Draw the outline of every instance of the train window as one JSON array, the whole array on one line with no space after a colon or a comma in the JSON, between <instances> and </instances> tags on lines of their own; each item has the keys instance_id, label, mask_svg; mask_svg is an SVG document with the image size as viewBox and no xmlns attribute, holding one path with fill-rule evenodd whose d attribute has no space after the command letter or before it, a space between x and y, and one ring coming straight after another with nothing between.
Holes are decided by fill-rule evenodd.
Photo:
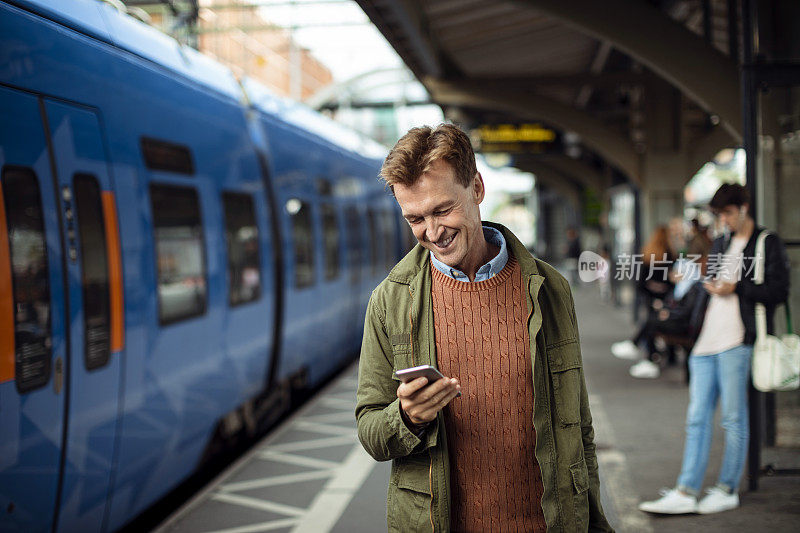
<instances>
[{"instance_id":1,"label":"train window","mask_svg":"<svg viewBox=\"0 0 800 533\"><path fill-rule=\"evenodd\" d=\"M84 365L89 370L100 368L108 363L110 354L110 295L108 261L101 191L96 177L84 174L77 174L73 181L75 203L80 241L80 250L82 277L82 289L84 313Z\"/></svg>"},{"instance_id":2,"label":"train window","mask_svg":"<svg viewBox=\"0 0 800 533\"><path fill-rule=\"evenodd\" d=\"M382 239L385 244L384 249L384 265L386 270L390 270L397 261L396 252L397 243L396 239L395 220L391 211L382 211Z\"/></svg>"},{"instance_id":3,"label":"train window","mask_svg":"<svg viewBox=\"0 0 800 533\"><path fill-rule=\"evenodd\" d=\"M224 206L225 230L228 256L229 296L229 304L233 306L257 300L261 294L261 282L259 240L259 234L256 222L253 198L247 194L223 193L222 197Z\"/></svg>"},{"instance_id":4,"label":"train window","mask_svg":"<svg viewBox=\"0 0 800 533\"><path fill-rule=\"evenodd\" d=\"M187 175L194 175L194 168L192 156L190 149L185 146L157 139L142 137L140 141L142 153L146 166L150 169L170 172Z\"/></svg>"},{"instance_id":5,"label":"train window","mask_svg":"<svg viewBox=\"0 0 800 533\"><path fill-rule=\"evenodd\" d=\"M330 280L335 279L339 274L340 252L338 220L335 207L331 204L324 204L322 207L322 223L324 244L325 262L325 279Z\"/></svg>"},{"instance_id":6,"label":"train window","mask_svg":"<svg viewBox=\"0 0 800 533\"><path fill-rule=\"evenodd\" d=\"M316 185L317 191L320 196L331 196L333 192L333 187L330 181L325 179L321 178L316 180Z\"/></svg>"},{"instance_id":7,"label":"train window","mask_svg":"<svg viewBox=\"0 0 800 533\"><path fill-rule=\"evenodd\" d=\"M162 325L204 314L206 309L207 295L207 285L205 267L203 233L197 192L190 188L161 185L151 185L150 189L155 239L158 282L159 321Z\"/></svg>"},{"instance_id":8,"label":"train window","mask_svg":"<svg viewBox=\"0 0 800 533\"><path fill-rule=\"evenodd\" d=\"M295 286L299 289L313 285L315 275L313 230L310 204L296 199L287 201L287 209L290 214L292 222L292 233L294 245L295 267Z\"/></svg>"},{"instance_id":9,"label":"train window","mask_svg":"<svg viewBox=\"0 0 800 533\"><path fill-rule=\"evenodd\" d=\"M367 223L370 236L370 254L372 275L374 276L378 274L380 256L379 255L379 233L378 222L375 211L372 209L367 209Z\"/></svg>"},{"instance_id":10,"label":"train window","mask_svg":"<svg viewBox=\"0 0 800 533\"><path fill-rule=\"evenodd\" d=\"M360 233L362 225L360 216L356 207L349 207L345 210L345 214L348 257L348 264L351 274L351 282L354 283L358 281L362 260L361 238Z\"/></svg>"},{"instance_id":11,"label":"train window","mask_svg":"<svg viewBox=\"0 0 800 533\"><path fill-rule=\"evenodd\" d=\"M49 381L51 370L51 305L49 281L49 273L40 190L36 176L30 168L8 166L2 170L2 188L8 236L13 290L15 359L15 378L18 391L24 393L43 386Z\"/></svg>"},{"instance_id":12,"label":"train window","mask_svg":"<svg viewBox=\"0 0 800 533\"><path fill-rule=\"evenodd\" d=\"M358 274L361 269L361 218L358 213L358 209L354 207L348 207L344 213L345 226L348 230L344 233L347 238L347 265L350 270L350 280L353 284L358 281Z\"/></svg>"}]
</instances>

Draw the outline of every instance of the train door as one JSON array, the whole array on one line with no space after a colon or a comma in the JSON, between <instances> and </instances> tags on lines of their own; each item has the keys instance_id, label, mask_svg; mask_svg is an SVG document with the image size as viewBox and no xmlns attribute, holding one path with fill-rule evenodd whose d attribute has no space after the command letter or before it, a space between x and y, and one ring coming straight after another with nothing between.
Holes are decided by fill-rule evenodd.
<instances>
[{"instance_id":1,"label":"train door","mask_svg":"<svg viewBox=\"0 0 800 533\"><path fill-rule=\"evenodd\" d=\"M0 523L4 531L44 531L50 529L55 513L62 445L65 402L64 364L68 357L63 261L57 199L42 116L41 100L35 96L0 86L0 175Z\"/></svg>"},{"instance_id":2,"label":"train door","mask_svg":"<svg viewBox=\"0 0 800 533\"><path fill-rule=\"evenodd\" d=\"M92 110L45 99L44 103L52 148L64 232L62 238L66 257L67 309L69 347L66 361L66 419L59 509L56 517L59 530L100 530L103 524L113 469L123 345L123 313L121 268L115 200L98 116Z\"/></svg>"}]
</instances>

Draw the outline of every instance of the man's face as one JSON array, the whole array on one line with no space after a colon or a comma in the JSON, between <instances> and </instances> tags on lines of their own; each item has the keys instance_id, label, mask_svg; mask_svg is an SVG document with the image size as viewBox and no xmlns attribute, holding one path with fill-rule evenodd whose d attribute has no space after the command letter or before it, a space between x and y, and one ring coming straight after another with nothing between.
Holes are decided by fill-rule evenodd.
<instances>
[{"instance_id":1,"label":"man's face","mask_svg":"<svg viewBox=\"0 0 800 533\"><path fill-rule=\"evenodd\" d=\"M428 172L422 174L413 186L394 185L394 195L418 242L425 248L430 250L442 263L465 272L469 266L478 267L477 262L481 260L481 249L475 246L483 238L479 206L484 197L485 192L481 176L477 173L470 187L465 187L458 183L453 168L445 160L436 160Z\"/></svg>"},{"instance_id":2,"label":"man's face","mask_svg":"<svg viewBox=\"0 0 800 533\"><path fill-rule=\"evenodd\" d=\"M728 228L732 232L738 232L744 220L748 208L744 206L729 205L716 212L719 221Z\"/></svg>"}]
</instances>

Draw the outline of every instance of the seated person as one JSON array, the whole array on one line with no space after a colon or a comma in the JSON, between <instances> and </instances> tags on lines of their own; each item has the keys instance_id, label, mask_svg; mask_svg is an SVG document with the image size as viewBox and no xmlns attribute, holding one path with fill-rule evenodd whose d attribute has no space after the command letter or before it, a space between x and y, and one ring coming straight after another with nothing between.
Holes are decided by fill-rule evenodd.
<instances>
[{"instance_id":1,"label":"seated person","mask_svg":"<svg viewBox=\"0 0 800 533\"><path fill-rule=\"evenodd\" d=\"M655 344L655 335L659 333L667 335L680 335L693 340L697 335L697 331L692 331L702 317L693 315L703 310L708 297L698 283L702 276L706 257L702 256L698 262L684 258L676 260L669 274L669 280L675 284L671 294L664 295L662 299L654 299L652 309L645 324L641 327L634 341L625 341L612 345L612 352L616 357L634 359L638 357L639 351L638 344L646 341L647 357L639 362L630 369L630 375L639 378L657 378L660 374L660 368L654 360L657 352ZM674 347L668 345L669 362L675 361Z\"/></svg>"},{"instance_id":2,"label":"seated person","mask_svg":"<svg viewBox=\"0 0 800 533\"><path fill-rule=\"evenodd\" d=\"M693 281L689 286L682 298L678 299L671 297L666 298L663 307L650 315L642 330L642 338L646 340L648 352L651 356L656 352L655 339L658 334L682 337L691 342L697 338L708 298L701 281ZM630 373L633 377L644 378L657 378L660 374L660 366L651 360L644 359L630 369Z\"/></svg>"}]
</instances>

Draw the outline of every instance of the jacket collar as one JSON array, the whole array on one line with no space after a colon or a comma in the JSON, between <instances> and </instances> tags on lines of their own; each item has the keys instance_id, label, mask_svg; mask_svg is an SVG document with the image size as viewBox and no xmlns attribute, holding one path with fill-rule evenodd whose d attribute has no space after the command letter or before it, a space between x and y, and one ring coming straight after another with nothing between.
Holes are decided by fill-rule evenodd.
<instances>
[{"instance_id":1,"label":"jacket collar","mask_svg":"<svg viewBox=\"0 0 800 533\"><path fill-rule=\"evenodd\" d=\"M760 226L755 223L753 231L746 244L744 250L754 250L755 242L757 238L761 232L766 230L765 226ZM736 236L736 233L729 234L727 240L723 235L721 237L723 244L723 251L727 249L731 242L732 238Z\"/></svg>"},{"instance_id":2,"label":"jacket collar","mask_svg":"<svg viewBox=\"0 0 800 533\"><path fill-rule=\"evenodd\" d=\"M418 243L389 273L388 280L407 285L411 285L419 274L430 268L430 252ZM509 253L519 262L522 272L526 274L540 275L535 260L525 247L509 229L500 224L483 221L482 224L499 230L505 238Z\"/></svg>"}]
</instances>

